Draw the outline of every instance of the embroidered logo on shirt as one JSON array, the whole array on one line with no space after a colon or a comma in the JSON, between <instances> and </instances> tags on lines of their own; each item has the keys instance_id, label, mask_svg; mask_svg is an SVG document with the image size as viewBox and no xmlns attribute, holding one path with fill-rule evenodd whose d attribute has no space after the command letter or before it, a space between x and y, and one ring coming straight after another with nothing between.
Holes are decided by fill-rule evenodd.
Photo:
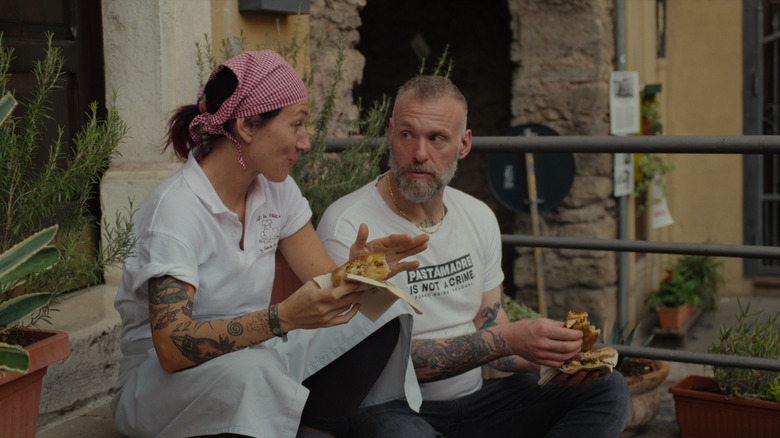
<instances>
[{"instance_id":1,"label":"embroidered logo on shirt","mask_svg":"<svg viewBox=\"0 0 780 438\"><path fill-rule=\"evenodd\" d=\"M448 294L451 292L462 290L472 285L475 278L473 262L470 255L466 255L442 264L431 266L425 266L412 270L406 271L407 280L410 294L417 299Z\"/></svg>"},{"instance_id":2,"label":"embroidered logo on shirt","mask_svg":"<svg viewBox=\"0 0 780 438\"><path fill-rule=\"evenodd\" d=\"M279 223L280 215L272 213L259 215L256 220L259 248L260 252L264 252L277 246L280 233Z\"/></svg>"}]
</instances>

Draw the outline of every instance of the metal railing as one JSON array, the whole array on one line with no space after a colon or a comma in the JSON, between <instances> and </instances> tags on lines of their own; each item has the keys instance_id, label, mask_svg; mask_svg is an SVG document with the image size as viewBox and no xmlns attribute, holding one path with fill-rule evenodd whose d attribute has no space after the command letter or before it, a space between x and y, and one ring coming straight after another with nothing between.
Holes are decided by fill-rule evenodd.
<instances>
[{"instance_id":1,"label":"metal railing","mask_svg":"<svg viewBox=\"0 0 780 438\"><path fill-rule=\"evenodd\" d=\"M542 153L682 153L705 154L757 154L780 153L780 136L527 136L511 137L473 137L472 151L480 153L508 152L517 153L533 152ZM722 256L727 257L780 259L780 248L761 246L705 244L696 244L673 242L636 241L613 239L594 239L515 235L502 235L502 243L532 247L562 248L592 250L607 250L619 252L636 252ZM711 354L659 348L612 345L621 355L682 362L764 370L780 372L780 360L761 358ZM343 150L349 143L361 141L356 139L327 139L326 146L329 151ZM383 145L386 139L369 139L369 144L375 147Z\"/></svg>"}]
</instances>

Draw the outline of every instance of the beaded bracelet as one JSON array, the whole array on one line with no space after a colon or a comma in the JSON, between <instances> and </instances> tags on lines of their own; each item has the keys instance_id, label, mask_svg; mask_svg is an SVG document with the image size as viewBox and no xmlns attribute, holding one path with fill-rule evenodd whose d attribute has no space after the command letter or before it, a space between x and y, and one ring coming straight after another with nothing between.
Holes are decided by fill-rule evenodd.
<instances>
[{"instance_id":1,"label":"beaded bracelet","mask_svg":"<svg viewBox=\"0 0 780 438\"><path fill-rule=\"evenodd\" d=\"M280 325L278 310L278 304L272 304L268 309L268 313L269 325L273 334L278 337L281 337L283 342L287 342L287 333L283 331Z\"/></svg>"}]
</instances>

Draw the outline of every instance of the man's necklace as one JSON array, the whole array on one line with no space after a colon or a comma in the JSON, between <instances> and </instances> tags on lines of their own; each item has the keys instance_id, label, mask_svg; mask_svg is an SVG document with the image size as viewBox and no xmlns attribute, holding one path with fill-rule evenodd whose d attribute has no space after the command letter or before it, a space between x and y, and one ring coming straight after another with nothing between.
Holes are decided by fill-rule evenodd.
<instances>
[{"instance_id":1,"label":"man's necklace","mask_svg":"<svg viewBox=\"0 0 780 438\"><path fill-rule=\"evenodd\" d=\"M435 230L431 231L425 229L418 224L414 221L402 210L397 201L394 195L390 182L390 177L388 174L387 179L387 186L392 200L395 206L402 216L407 220L412 223L421 231L427 234L434 234L441 230L446 212L446 208L443 204L441 219L438 226Z\"/></svg>"}]
</instances>

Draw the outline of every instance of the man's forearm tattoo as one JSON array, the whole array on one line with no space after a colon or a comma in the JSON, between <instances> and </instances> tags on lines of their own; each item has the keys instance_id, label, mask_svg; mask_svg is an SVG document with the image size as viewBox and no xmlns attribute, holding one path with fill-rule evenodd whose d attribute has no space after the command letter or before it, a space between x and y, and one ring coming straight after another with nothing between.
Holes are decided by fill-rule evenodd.
<instances>
[{"instance_id":1,"label":"man's forearm tattoo","mask_svg":"<svg viewBox=\"0 0 780 438\"><path fill-rule=\"evenodd\" d=\"M413 366L418 369L427 368L431 370L420 380L427 381L443 379L458 375L489 361L489 358L496 356L488 341L483 338L482 333L489 333L492 337L495 345L503 345L504 342L500 335L489 331L484 331L445 340L443 343L436 340L414 340L412 351Z\"/></svg>"},{"instance_id":2,"label":"man's forearm tattoo","mask_svg":"<svg viewBox=\"0 0 780 438\"><path fill-rule=\"evenodd\" d=\"M499 309L501 308L501 303L497 302L491 307L484 307L480 313L480 316L486 320L484 322L480 328L485 328L497 325L496 324L495 321L497 317Z\"/></svg>"},{"instance_id":3,"label":"man's forearm tattoo","mask_svg":"<svg viewBox=\"0 0 780 438\"><path fill-rule=\"evenodd\" d=\"M518 366L517 356L506 356L495 360L492 364L495 368L507 371L515 371Z\"/></svg>"}]
</instances>

